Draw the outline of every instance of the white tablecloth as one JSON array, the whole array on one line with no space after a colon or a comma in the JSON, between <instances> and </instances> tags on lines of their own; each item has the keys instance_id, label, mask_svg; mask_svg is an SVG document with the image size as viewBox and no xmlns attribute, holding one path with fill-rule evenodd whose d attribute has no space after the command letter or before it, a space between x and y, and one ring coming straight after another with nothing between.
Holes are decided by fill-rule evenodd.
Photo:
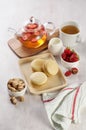
<instances>
[{"instance_id":1,"label":"white tablecloth","mask_svg":"<svg viewBox=\"0 0 86 130\"><path fill-rule=\"evenodd\" d=\"M29 93L25 95L25 102L23 103L19 103L15 106L10 103L7 88L7 81L11 78L15 77L19 77L23 78L21 74L20 69L18 63L18 59L19 59L10 49L7 44L7 42L13 35L14 34L8 32L8 28L11 27L17 30L20 26L21 28L22 23L26 20L31 16L34 16L39 19L43 23L49 21L51 21L55 23L56 27L59 27L63 22L73 20L79 23L81 31L82 41L83 42L79 44L74 48L79 52L81 60L79 73L75 76L71 77L73 79L67 78L67 82L69 83L76 82L82 82L86 80L86 35L86 5L86 1L84 0L2 0L4 1L0 1L0 130L30 130L28 129L35 130L52 130L52 128L48 120L47 115L42 102L40 96L37 96L29 94ZM86 128L86 109L84 109L81 113L82 117L82 121L81 124L71 125L69 129L72 130L85 130ZM61 71L64 71L63 67Z\"/></svg>"}]
</instances>

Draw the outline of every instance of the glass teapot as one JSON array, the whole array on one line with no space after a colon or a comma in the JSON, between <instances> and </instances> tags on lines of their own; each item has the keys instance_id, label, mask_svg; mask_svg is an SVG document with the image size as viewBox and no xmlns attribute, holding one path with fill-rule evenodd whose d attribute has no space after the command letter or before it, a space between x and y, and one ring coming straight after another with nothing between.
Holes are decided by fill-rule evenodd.
<instances>
[{"instance_id":1,"label":"glass teapot","mask_svg":"<svg viewBox=\"0 0 86 130\"><path fill-rule=\"evenodd\" d=\"M34 18L35 17L32 17L28 20L30 21L27 21L23 27L24 28L22 28L17 32L15 34L16 38L22 43L22 45L28 48L37 48L44 44L46 41L48 36L53 34L55 31L55 27L53 23L52 22L48 22L44 24L41 24L39 20ZM52 30L50 33L49 31L48 33L47 28Z\"/></svg>"}]
</instances>

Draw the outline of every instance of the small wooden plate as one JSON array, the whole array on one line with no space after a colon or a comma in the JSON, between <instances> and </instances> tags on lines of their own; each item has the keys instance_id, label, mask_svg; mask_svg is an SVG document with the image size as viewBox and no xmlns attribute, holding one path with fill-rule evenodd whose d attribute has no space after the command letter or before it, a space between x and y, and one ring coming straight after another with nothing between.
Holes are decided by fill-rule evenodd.
<instances>
[{"instance_id":1,"label":"small wooden plate","mask_svg":"<svg viewBox=\"0 0 86 130\"><path fill-rule=\"evenodd\" d=\"M19 58L23 58L27 57L32 56L40 52L42 52L42 51L47 49L49 40L54 37L58 37L59 35L58 29L57 28L55 32L52 36L48 37L48 40L44 43L46 44L44 44L38 48L33 48L35 49L31 48L28 48L24 47L20 41L15 38L10 39L8 42L8 44L11 49Z\"/></svg>"},{"instance_id":2,"label":"small wooden plate","mask_svg":"<svg viewBox=\"0 0 86 130\"><path fill-rule=\"evenodd\" d=\"M31 63L34 59L38 58L47 59L51 59L56 61L55 58L50 54L52 53L44 53L46 54L42 54L26 58L23 58L19 60L19 65L22 72L28 84L29 89L31 93L36 94L41 94L46 92L50 92L61 89L62 88L66 86L67 84L64 76L60 68L59 67L59 72L54 76L52 76L48 77L48 80L46 84L39 86L31 84L30 80L30 76L33 72L33 71L31 67Z\"/></svg>"}]
</instances>

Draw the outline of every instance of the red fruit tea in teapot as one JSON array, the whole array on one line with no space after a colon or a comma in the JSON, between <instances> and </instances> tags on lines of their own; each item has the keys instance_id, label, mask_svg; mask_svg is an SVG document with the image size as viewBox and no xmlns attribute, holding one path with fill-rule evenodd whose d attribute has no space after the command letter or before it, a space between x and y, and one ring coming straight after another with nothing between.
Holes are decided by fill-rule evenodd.
<instances>
[{"instance_id":1,"label":"red fruit tea in teapot","mask_svg":"<svg viewBox=\"0 0 86 130\"><path fill-rule=\"evenodd\" d=\"M37 48L44 44L47 38L47 34L44 26L40 24L39 23L37 20L32 17L31 16L30 22L25 25L21 31L21 32L16 34L17 39L26 47L29 48Z\"/></svg>"}]
</instances>

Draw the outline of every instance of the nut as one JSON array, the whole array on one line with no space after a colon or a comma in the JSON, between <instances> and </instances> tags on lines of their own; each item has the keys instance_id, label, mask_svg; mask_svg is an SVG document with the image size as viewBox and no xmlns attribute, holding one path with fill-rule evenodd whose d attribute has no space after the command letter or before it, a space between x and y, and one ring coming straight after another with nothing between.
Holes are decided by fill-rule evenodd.
<instances>
[{"instance_id":1,"label":"nut","mask_svg":"<svg viewBox=\"0 0 86 130\"><path fill-rule=\"evenodd\" d=\"M15 97L11 97L10 100L12 104L16 105L17 103L17 99Z\"/></svg>"},{"instance_id":2,"label":"nut","mask_svg":"<svg viewBox=\"0 0 86 130\"><path fill-rule=\"evenodd\" d=\"M20 96L16 98L21 102L24 102L24 97L22 96Z\"/></svg>"},{"instance_id":3,"label":"nut","mask_svg":"<svg viewBox=\"0 0 86 130\"><path fill-rule=\"evenodd\" d=\"M19 85L17 89L19 91L23 90L24 89L23 85Z\"/></svg>"},{"instance_id":4,"label":"nut","mask_svg":"<svg viewBox=\"0 0 86 130\"><path fill-rule=\"evenodd\" d=\"M9 90L12 90L10 91L15 92L23 90L25 88L25 84L23 80L18 78L14 78L9 80L7 85Z\"/></svg>"},{"instance_id":5,"label":"nut","mask_svg":"<svg viewBox=\"0 0 86 130\"><path fill-rule=\"evenodd\" d=\"M17 89L18 85L19 84L15 81L16 82L12 82L12 87L13 87Z\"/></svg>"},{"instance_id":6,"label":"nut","mask_svg":"<svg viewBox=\"0 0 86 130\"><path fill-rule=\"evenodd\" d=\"M7 86L9 87L7 88L13 92L17 92L18 91L14 88L10 86L12 85L8 84Z\"/></svg>"},{"instance_id":7,"label":"nut","mask_svg":"<svg viewBox=\"0 0 86 130\"><path fill-rule=\"evenodd\" d=\"M24 81L20 79L20 84L23 84L24 82Z\"/></svg>"},{"instance_id":8,"label":"nut","mask_svg":"<svg viewBox=\"0 0 86 130\"><path fill-rule=\"evenodd\" d=\"M22 79L16 78L12 78L14 79L10 79L7 84L8 90L11 90L9 92L10 100L12 104L16 105L18 101L23 102L24 102L24 97L20 95L22 95L24 94L21 94L22 92L19 91L22 91L25 87L25 83ZM20 94L18 93L16 92L20 92L21 93ZM14 92L16 93L13 93ZM17 97L18 96L20 97Z\"/></svg>"}]
</instances>

